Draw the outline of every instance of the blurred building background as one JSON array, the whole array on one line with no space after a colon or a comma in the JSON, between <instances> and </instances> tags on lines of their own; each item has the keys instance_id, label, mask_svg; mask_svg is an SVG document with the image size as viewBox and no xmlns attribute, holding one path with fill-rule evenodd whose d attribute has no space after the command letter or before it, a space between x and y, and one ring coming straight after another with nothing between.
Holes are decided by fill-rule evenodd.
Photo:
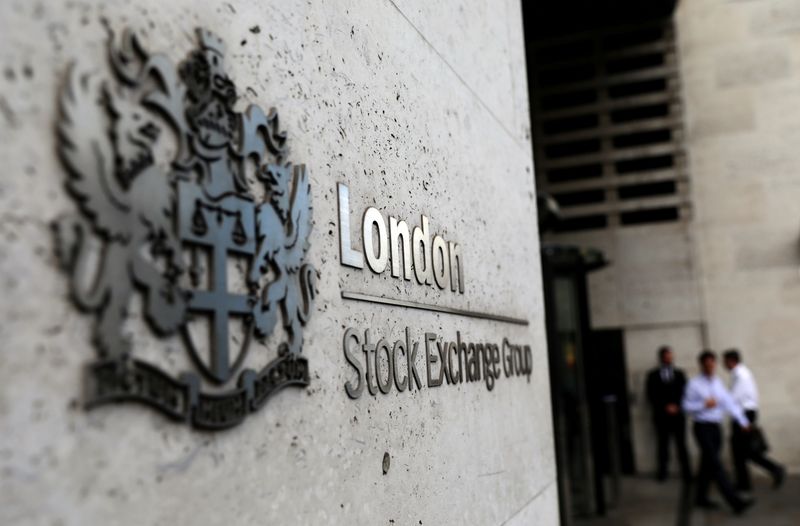
<instances>
[{"instance_id":1,"label":"blurred building background","mask_svg":"<svg viewBox=\"0 0 800 526\"><path fill-rule=\"evenodd\" d=\"M524 2L537 188L556 202L540 201L555 425L561 471L562 496L573 514L594 514L618 497L619 487L608 483L613 473L652 473L655 469L655 438L644 390L646 372L656 365L657 347L668 344L675 350L677 366L695 375L698 350L739 348L760 385L762 422L776 457L796 472L800 469L800 343L800 0L652 0Z\"/></svg>"}]
</instances>

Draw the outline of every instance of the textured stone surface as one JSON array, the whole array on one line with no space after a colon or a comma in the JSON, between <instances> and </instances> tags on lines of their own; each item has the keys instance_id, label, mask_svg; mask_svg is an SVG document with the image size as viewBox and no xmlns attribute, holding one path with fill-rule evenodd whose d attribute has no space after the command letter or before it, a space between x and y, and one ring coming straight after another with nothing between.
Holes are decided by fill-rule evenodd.
<instances>
[{"instance_id":1,"label":"textured stone surface","mask_svg":"<svg viewBox=\"0 0 800 526\"><path fill-rule=\"evenodd\" d=\"M456 5L446 2L427 2L423 0L393 0L394 4L425 37L454 71L481 100L494 117L523 145L530 143L527 78L522 72L525 68L525 47L521 25L521 4L515 0L484 0ZM484 34L486 38L473 38L477 34Z\"/></svg>"},{"instance_id":2,"label":"textured stone surface","mask_svg":"<svg viewBox=\"0 0 800 526\"><path fill-rule=\"evenodd\" d=\"M797 43L800 32L798 2L789 1L729 3L713 0L682 2L677 15L684 98L690 122L698 119L716 123L716 133L687 141L696 218L696 256L701 269L708 339L707 345L718 350L738 346L760 385L762 421L777 459L800 470L800 447L793 437L798 431L797 376L800 359L796 351L800 287L800 189L798 171L800 164L800 90ZM735 36L712 29L703 46L692 43L699 27L718 28L723 20L737 20ZM747 127L731 119L730 114L740 113L736 99L747 105L753 117ZM721 60L716 71L702 67ZM715 91L707 88L714 81L719 86ZM724 122L729 121L731 133L726 133Z\"/></svg>"},{"instance_id":3,"label":"textured stone surface","mask_svg":"<svg viewBox=\"0 0 800 526\"><path fill-rule=\"evenodd\" d=\"M662 224L563 234L554 237L558 242L593 247L603 251L610 264L603 269L590 273L588 278L592 327L599 328L660 324L670 324L696 321L700 315L700 307L694 289L696 285L691 250L691 240L687 226L680 224Z\"/></svg>"},{"instance_id":4,"label":"textured stone surface","mask_svg":"<svg viewBox=\"0 0 800 526\"><path fill-rule=\"evenodd\" d=\"M800 30L800 6L792 0L777 0L773 2L765 2L764 5L754 7L749 15L752 32L760 37L768 37L774 35L791 35Z\"/></svg>"},{"instance_id":5,"label":"textured stone surface","mask_svg":"<svg viewBox=\"0 0 800 526\"><path fill-rule=\"evenodd\" d=\"M0 181L0 278L3 283L0 319L0 524L13 524L555 524L557 514L532 165L526 134L525 73L519 9L511 2L503 10L459 11L466 33L452 33L453 45L439 40L444 18L412 23L420 14L399 3L352 0L321 5L303 2L93 2L58 5L21 1L0 5L0 152L6 176ZM213 435L171 423L145 407L107 407L88 412L80 408L82 367L93 359L90 318L77 312L67 300L67 280L55 266L49 221L75 207L62 188L64 173L55 156L56 94L69 62L78 56L104 68L106 34L101 17L117 32L128 25L140 31L146 46L180 61L194 44L193 28L203 25L218 34L228 45L228 69L244 102L277 107L291 144L291 160L307 164L312 177L315 223L309 260L322 272L316 310L305 334L305 353L311 363L311 387L282 392L237 428ZM491 392L478 383L350 400L342 387L350 374L340 347L345 325L398 337L408 325L417 339L430 330L452 339L457 331L476 341L502 341L503 337L532 345L534 359L532 380L502 378ZM432 229L463 246L466 286L463 297L339 265L335 183L348 183L354 212L371 205L416 225L421 212L430 216ZM353 290L528 318L528 327L342 301L340 291ZM130 322L137 349L178 369L183 348L178 340L156 341L140 323ZM468 54L454 55L461 39L473 46ZM385 452L392 457L388 474L381 472ZM273 353L274 340L254 352ZM498 47L494 38L501 29L507 39ZM467 57L480 67L466 72ZM459 10L453 2L439 14Z\"/></svg>"},{"instance_id":6,"label":"textured stone surface","mask_svg":"<svg viewBox=\"0 0 800 526\"><path fill-rule=\"evenodd\" d=\"M718 59L717 72L717 87L724 88L746 85L752 85L776 80L788 77L791 73L790 68L790 53L784 46L771 44L762 46L745 45L742 49L733 47L721 53Z\"/></svg>"}]
</instances>

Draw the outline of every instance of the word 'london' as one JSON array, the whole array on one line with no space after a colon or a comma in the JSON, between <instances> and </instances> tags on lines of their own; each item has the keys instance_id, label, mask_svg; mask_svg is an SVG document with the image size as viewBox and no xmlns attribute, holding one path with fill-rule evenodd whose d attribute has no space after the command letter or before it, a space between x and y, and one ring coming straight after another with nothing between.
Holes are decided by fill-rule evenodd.
<instances>
[{"instance_id":1,"label":"word 'london'","mask_svg":"<svg viewBox=\"0 0 800 526\"><path fill-rule=\"evenodd\" d=\"M389 218L388 233L385 219L378 209L368 206L363 215L362 226L363 254L352 247L350 233L349 187L340 183L338 187L340 243L340 252L342 265L363 269L365 259L370 269L377 274L384 273L391 258L391 275L398 278L402 276L406 280L411 280L412 274L421 285L435 285L440 289L446 289L449 283L452 291L464 292L463 264L460 246L455 243L447 242L439 235L430 236L429 221L424 214L421 219L422 227L414 227L411 232L407 223L394 217ZM377 229L377 246L373 236ZM400 242L403 248L399 250Z\"/></svg>"}]
</instances>

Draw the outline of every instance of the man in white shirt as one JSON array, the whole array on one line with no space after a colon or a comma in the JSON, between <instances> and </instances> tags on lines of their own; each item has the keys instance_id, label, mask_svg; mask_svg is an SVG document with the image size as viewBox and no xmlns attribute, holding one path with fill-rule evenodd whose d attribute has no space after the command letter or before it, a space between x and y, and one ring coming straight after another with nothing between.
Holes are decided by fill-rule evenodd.
<instances>
[{"instance_id":1,"label":"man in white shirt","mask_svg":"<svg viewBox=\"0 0 800 526\"><path fill-rule=\"evenodd\" d=\"M719 378L715 375L716 357L713 352L706 350L701 353L698 360L700 365L701 373L690 380L685 391L682 406L684 411L694 419L694 434L701 453L701 463L697 478L697 484L695 502L697 506L708 509L717 507L708 497L711 481L715 481L720 492L736 514L740 514L753 504L753 500L744 500L735 491L719 457L722 441L721 423L726 413L731 415L740 425L744 431L749 430L749 423L741 407L736 403Z\"/></svg>"},{"instance_id":2,"label":"man in white shirt","mask_svg":"<svg viewBox=\"0 0 800 526\"><path fill-rule=\"evenodd\" d=\"M751 492L751 483L747 462L751 461L769 472L773 479L773 484L776 489L781 486L785 478L785 468L776 463L751 447L751 441L747 434L737 422L732 422L731 448L736 476L736 488L742 492ZM757 420L759 400L757 386L751 371L742 362L741 355L737 349L730 349L723 354L724 363L731 376L731 392L734 399L744 410L745 414L751 425L755 425Z\"/></svg>"}]
</instances>

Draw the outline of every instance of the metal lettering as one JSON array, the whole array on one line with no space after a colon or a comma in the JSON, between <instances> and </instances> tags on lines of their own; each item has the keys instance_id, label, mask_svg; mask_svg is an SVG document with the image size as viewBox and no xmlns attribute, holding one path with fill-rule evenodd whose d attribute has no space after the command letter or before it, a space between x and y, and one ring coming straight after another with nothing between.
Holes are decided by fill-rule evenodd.
<instances>
[{"instance_id":1,"label":"metal lettering","mask_svg":"<svg viewBox=\"0 0 800 526\"><path fill-rule=\"evenodd\" d=\"M397 360L398 355L402 352L404 359L407 352L406 346L402 340L397 340L394 344L392 351L392 357L394 368L394 377L395 385L399 392L404 392L408 386L409 388L409 381L408 374L400 380L400 369Z\"/></svg>"},{"instance_id":2,"label":"metal lettering","mask_svg":"<svg viewBox=\"0 0 800 526\"><path fill-rule=\"evenodd\" d=\"M357 384L354 388L350 380L345 383L345 391L350 398L355 399L360 397L364 388L364 382L362 378L364 373L363 367L356 354L351 351L348 345L349 340L354 340L356 346L360 344L356 329L348 328L345 332L343 340L343 352L348 363L356 370L357 376Z\"/></svg>"},{"instance_id":3,"label":"metal lettering","mask_svg":"<svg viewBox=\"0 0 800 526\"><path fill-rule=\"evenodd\" d=\"M376 273L382 273L386 268L389 255L387 233L385 221L381 213L375 207L368 207L364 214L362 227L364 251L368 265ZM377 227L378 250L376 255L374 244L374 230L373 226Z\"/></svg>"},{"instance_id":4,"label":"metal lettering","mask_svg":"<svg viewBox=\"0 0 800 526\"><path fill-rule=\"evenodd\" d=\"M406 326L405 331L408 369L409 391L412 391L412 386L415 382L417 390L421 389L422 384L416 367L416 363L418 347L418 342L415 341L412 348L410 337L410 329Z\"/></svg>"},{"instance_id":5,"label":"metal lettering","mask_svg":"<svg viewBox=\"0 0 800 526\"><path fill-rule=\"evenodd\" d=\"M375 395L377 392L377 387L374 380L377 373L377 371L373 372L372 364L376 365L375 358L376 345L369 343L370 337L369 329L365 330L364 344L362 345L362 349L365 355L366 367L366 382L368 391L371 395Z\"/></svg>"},{"instance_id":6,"label":"metal lettering","mask_svg":"<svg viewBox=\"0 0 800 526\"><path fill-rule=\"evenodd\" d=\"M415 275L418 283L431 285L433 282L429 230L429 221L427 217L422 214L422 228L414 226L412 238L413 258Z\"/></svg>"},{"instance_id":7,"label":"metal lettering","mask_svg":"<svg viewBox=\"0 0 800 526\"><path fill-rule=\"evenodd\" d=\"M338 197L339 232L340 246L340 256L341 264L352 267L362 269L364 266L364 258L362 253L352 248L351 237L349 197L349 189L345 184L337 183Z\"/></svg>"},{"instance_id":8,"label":"metal lettering","mask_svg":"<svg viewBox=\"0 0 800 526\"><path fill-rule=\"evenodd\" d=\"M510 377L513 371L513 359L507 338L503 338L502 346L503 362L503 370L506 377ZM507 353L506 349L509 349Z\"/></svg>"},{"instance_id":9,"label":"metal lettering","mask_svg":"<svg viewBox=\"0 0 800 526\"><path fill-rule=\"evenodd\" d=\"M441 236L436 235L433 240L432 251L433 275L437 286L441 289L445 289L450 281L450 262L447 244Z\"/></svg>"},{"instance_id":10,"label":"metal lettering","mask_svg":"<svg viewBox=\"0 0 800 526\"><path fill-rule=\"evenodd\" d=\"M490 342L465 342L458 330L455 339L447 340L432 332L424 332L426 386L430 388L483 380L487 391L493 391L504 372L506 377L527 375L529 383L532 369L532 352L530 346L515 345L503 337L501 345ZM343 351L348 365L354 369L358 377L355 381L349 379L344 385L349 398L358 399L362 393L365 383L371 395L390 394L393 382L399 393L413 389L414 382L419 391L423 386L416 368L416 355L420 341L412 342L410 327L405 327L405 339L397 339L392 346L388 335L381 335L375 344L371 343L371 329L364 330L364 340L360 347L365 354L366 366L358 359L356 350L361 342L355 329L346 328L343 340ZM180 404L180 393L159 381L151 380L146 385L152 385L153 397L163 397L163 393L170 393L169 404ZM240 385L243 392L248 394L259 385L248 375ZM221 406L232 408L238 407L232 398ZM401 371L400 365L404 360L407 364L405 373ZM189 401L197 398L190 389L188 395ZM228 413L235 414L235 410L229 409ZM250 400L250 395L246 394L245 400Z\"/></svg>"},{"instance_id":11,"label":"metal lettering","mask_svg":"<svg viewBox=\"0 0 800 526\"><path fill-rule=\"evenodd\" d=\"M459 358L458 348L456 342L450 342L447 352L448 367L452 381L452 383L461 383L463 379L462 368ZM454 372L452 357L456 355L456 363L459 365L457 377Z\"/></svg>"},{"instance_id":12,"label":"metal lettering","mask_svg":"<svg viewBox=\"0 0 800 526\"><path fill-rule=\"evenodd\" d=\"M393 277L401 277L400 262L400 255L402 254L403 271L401 276L406 280L410 280L412 276L412 266L411 235L409 231L408 224L404 221L398 221L395 217L390 217L389 232L391 248L391 273ZM402 251L398 248L401 241Z\"/></svg>"},{"instance_id":13,"label":"metal lettering","mask_svg":"<svg viewBox=\"0 0 800 526\"><path fill-rule=\"evenodd\" d=\"M451 266L450 272L451 278L451 290L454 291L458 290L460 293L464 293L464 286L463 263L460 245L451 242L449 245L449 262Z\"/></svg>"},{"instance_id":14,"label":"metal lettering","mask_svg":"<svg viewBox=\"0 0 800 526\"><path fill-rule=\"evenodd\" d=\"M384 394L388 394L390 392L394 375L394 361L392 355L391 348L387 340L382 338L376 343L375 358L375 371L379 390ZM380 372L380 359L381 349L385 349L387 370L386 382L382 382L382 378Z\"/></svg>"},{"instance_id":15,"label":"metal lettering","mask_svg":"<svg viewBox=\"0 0 800 526\"><path fill-rule=\"evenodd\" d=\"M470 381L477 381L481 379L481 365L479 361L480 357L478 347L473 343L469 343L467 346L467 352L469 361Z\"/></svg>"},{"instance_id":16,"label":"metal lettering","mask_svg":"<svg viewBox=\"0 0 800 526\"><path fill-rule=\"evenodd\" d=\"M532 353L529 345L524 346L512 344L505 338L503 341L503 368L507 377L514 375L519 376L525 375L530 383L530 376L532 372Z\"/></svg>"},{"instance_id":17,"label":"metal lettering","mask_svg":"<svg viewBox=\"0 0 800 526\"><path fill-rule=\"evenodd\" d=\"M459 357L459 363L463 365L465 373L464 377L464 381L468 382L472 382L473 378L472 373L469 366L469 357L467 344L461 340L461 333L457 332L456 344L457 346Z\"/></svg>"},{"instance_id":18,"label":"metal lettering","mask_svg":"<svg viewBox=\"0 0 800 526\"><path fill-rule=\"evenodd\" d=\"M340 261L342 265L363 269L365 255L368 268L374 272L379 274L385 271L391 258L391 275L396 278L411 279L412 272L419 284L435 287L444 291L450 282L451 291L464 292L462 255L459 245L455 243L448 243L440 234L433 235L430 230L429 218L421 214L421 225L409 230L408 222L389 216L388 232L385 218L377 208L372 206L366 208L363 215L361 228L363 253L353 248L351 238L349 189L345 184L337 183Z\"/></svg>"},{"instance_id":19,"label":"metal lettering","mask_svg":"<svg viewBox=\"0 0 800 526\"><path fill-rule=\"evenodd\" d=\"M437 387L441 385L443 376L441 367L440 369L438 378L433 378L431 372L431 365L437 363L438 358L435 354L431 353L430 343L436 341L437 337L436 333L425 333L424 337L425 341L426 367L427 373L428 387Z\"/></svg>"},{"instance_id":20,"label":"metal lettering","mask_svg":"<svg viewBox=\"0 0 800 526\"><path fill-rule=\"evenodd\" d=\"M448 344L440 339L437 343L437 347L439 355L439 362L441 365L441 369L444 374L444 378L448 385L453 383L448 365L447 354ZM442 375L440 370L440 379Z\"/></svg>"},{"instance_id":21,"label":"metal lettering","mask_svg":"<svg viewBox=\"0 0 800 526\"><path fill-rule=\"evenodd\" d=\"M527 382L530 383L530 378L532 373L533 365L532 351L530 346L526 345L523 347L525 368L524 371L527 378Z\"/></svg>"}]
</instances>

